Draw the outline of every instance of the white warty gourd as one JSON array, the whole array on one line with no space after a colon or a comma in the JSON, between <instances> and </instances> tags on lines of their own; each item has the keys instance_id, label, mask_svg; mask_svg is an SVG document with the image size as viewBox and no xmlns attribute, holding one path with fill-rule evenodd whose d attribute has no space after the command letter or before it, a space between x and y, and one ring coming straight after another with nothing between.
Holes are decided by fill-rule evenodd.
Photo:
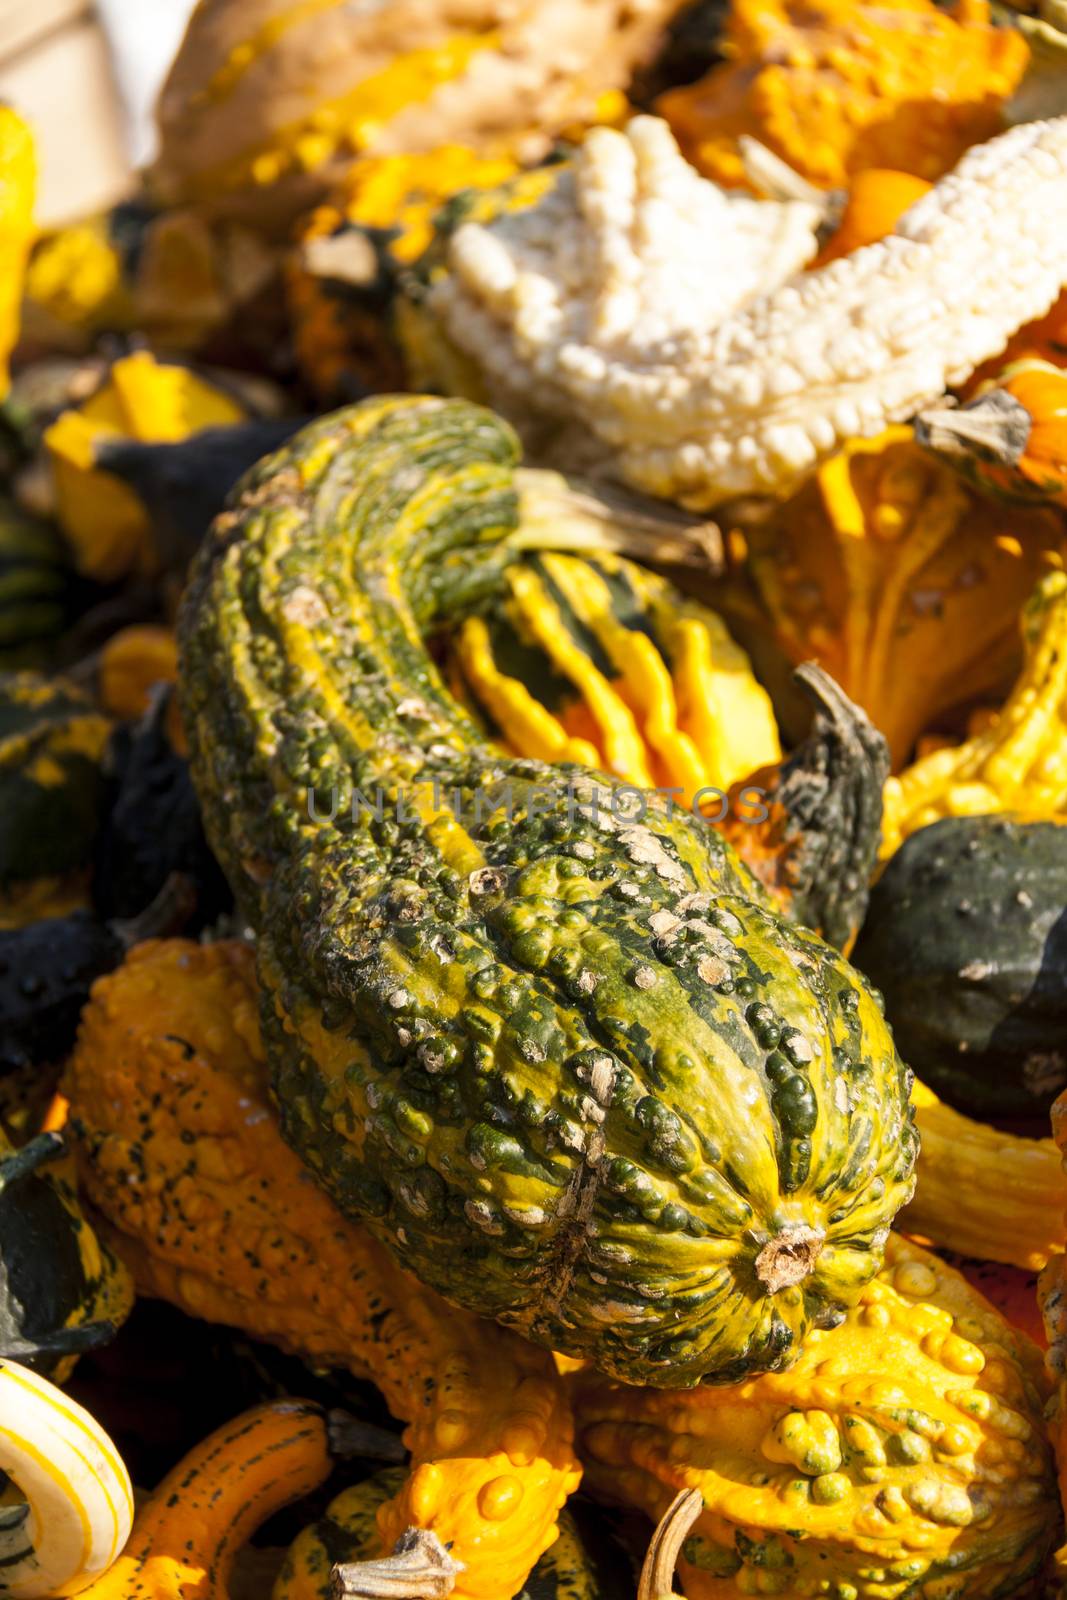
<instances>
[{"instance_id":1,"label":"white warty gourd","mask_svg":"<svg viewBox=\"0 0 1067 1600\"><path fill-rule=\"evenodd\" d=\"M813 254L822 213L817 203L760 201L718 189L688 166L663 120L638 116L622 131L595 129L546 194L526 209L505 210L490 223L462 223L448 242L444 270L431 279L421 308L435 334L474 365L482 398L515 422L535 449L584 436L585 456L640 490L701 511L740 495L785 493L848 437L871 436L963 380L1025 323L1046 313L1067 281L1067 117L1022 125L973 150L902 218L894 234L808 274L800 270ZM444 383L454 385L464 362L446 361ZM440 385L443 373L418 374Z\"/></svg>"}]
</instances>

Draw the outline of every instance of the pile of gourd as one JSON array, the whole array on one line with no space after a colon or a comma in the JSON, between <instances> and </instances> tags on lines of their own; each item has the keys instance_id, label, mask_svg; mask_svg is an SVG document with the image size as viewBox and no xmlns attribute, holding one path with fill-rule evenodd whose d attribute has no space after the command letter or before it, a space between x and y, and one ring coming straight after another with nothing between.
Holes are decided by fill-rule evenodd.
<instances>
[{"instance_id":1,"label":"pile of gourd","mask_svg":"<svg viewBox=\"0 0 1067 1600\"><path fill-rule=\"evenodd\" d=\"M160 155L128 204L50 233L35 229L33 132L0 107L0 1595L131 1600L444 1596L483 1600L721 1600L760 1594L850 1600L986 1600L1058 1586L1067 1572L1059 1480L1067 1478L1067 994L1067 15L1062 0L991 7L983 0L391 0L389 6L201 0L159 103ZM149 1375L177 1371L170 1404L196 1418L214 1364L239 1375L188 1455L153 1437L160 1394L129 1415L154 1326ZM126 1442L141 1431L157 1468L137 1470Z\"/></svg>"}]
</instances>

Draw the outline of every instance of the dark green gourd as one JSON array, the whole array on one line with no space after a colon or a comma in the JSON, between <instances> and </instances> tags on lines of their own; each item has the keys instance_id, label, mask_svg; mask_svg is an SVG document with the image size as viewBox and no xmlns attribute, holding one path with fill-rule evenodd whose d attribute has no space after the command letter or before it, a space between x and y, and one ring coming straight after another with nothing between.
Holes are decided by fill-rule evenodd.
<instances>
[{"instance_id":1,"label":"dark green gourd","mask_svg":"<svg viewBox=\"0 0 1067 1600\"><path fill-rule=\"evenodd\" d=\"M1067 827L1059 823L992 815L944 818L912 834L890 860L871 897L868 915L855 951L855 960L883 993L899 1049L925 1082L947 1102L977 1117L1039 1117L1046 1123L1050 1105L1067 1084Z\"/></svg>"},{"instance_id":2,"label":"dark green gourd","mask_svg":"<svg viewBox=\"0 0 1067 1600\"><path fill-rule=\"evenodd\" d=\"M449 695L423 644L423 633L471 603L500 568L516 518L514 434L491 414L467 403L388 396L319 420L246 477L195 562L180 624L182 709L209 838L255 931L273 1083L287 1136L345 1211L364 1218L404 1265L447 1297L630 1381L682 1387L789 1365L807 1328L829 1324L879 1265L888 1224L911 1191L915 1148L904 1069L867 982L816 936L785 923L717 832L664 802L628 818L635 795L604 775L500 755Z\"/></svg>"}]
</instances>

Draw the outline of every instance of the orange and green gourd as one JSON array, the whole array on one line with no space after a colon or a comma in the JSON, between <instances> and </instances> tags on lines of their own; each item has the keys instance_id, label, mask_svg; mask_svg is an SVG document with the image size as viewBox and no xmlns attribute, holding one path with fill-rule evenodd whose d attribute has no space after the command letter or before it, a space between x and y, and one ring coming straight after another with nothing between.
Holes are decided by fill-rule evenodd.
<instances>
[{"instance_id":1,"label":"orange and green gourd","mask_svg":"<svg viewBox=\"0 0 1067 1600\"><path fill-rule=\"evenodd\" d=\"M747 181L738 138L752 135L809 181L826 189L847 188L851 177L867 168L892 168L932 182L950 169L970 146L995 136L1004 126L1002 107L1021 79L1030 53L1018 32L993 27L987 0L960 0L952 7L937 6L930 0L816 0L738 0L731 9L723 40L724 61L697 83L669 91L656 102L689 158L706 177L734 187Z\"/></svg>"},{"instance_id":2,"label":"orange and green gourd","mask_svg":"<svg viewBox=\"0 0 1067 1600\"><path fill-rule=\"evenodd\" d=\"M298 1398L273 1401L237 1416L193 1448L139 1505L127 1543L109 1567L79 1593L87 1600L207 1600L229 1600L234 1563L243 1546L271 1515L324 1485L335 1464L335 1440L329 1418L318 1405Z\"/></svg>"},{"instance_id":3,"label":"orange and green gourd","mask_svg":"<svg viewBox=\"0 0 1067 1600\"><path fill-rule=\"evenodd\" d=\"M687 1600L727 1600L758 1594L805 1596L822 1590L884 1600L918 1594L981 1597L1011 1593L1036 1573L1061 1534L1054 1462L1042 1415L1048 1387L1039 1350L945 1263L894 1233L887 1244L885 1265L839 1326L811 1332L793 1370L750 1379L728 1390L704 1389L681 1396L629 1388L581 1372L574 1378L580 1443L592 1492L625 1508L660 1517L680 1489L697 1489L705 1504L684 1550L681 1569Z\"/></svg>"},{"instance_id":4,"label":"orange and green gourd","mask_svg":"<svg viewBox=\"0 0 1067 1600\"><path fill-rule=\"evenodd\" d=\"M866 713L888 741L894 770L906 763L920 735L957 708L1000 694L1018 668L1018 614L1041 574L1060 560L1065 543L1063 519L1051 510L1001 506L969 489L952 469L926 455L906 426L895 426L872 440L855 440L826 462L795 496L745 532L750 572L784 655L797 664L814 658Z\"/></svg>"},{"instance_id":5,"label":"orange and green gourd","mask_svg":"<svg viewBox=\"0 0 1067 1600\"><path fill-rule=\"evenodd\" d=\"M209 838L256 933L265 1043L285 1134L345 1212L360 1217L406 1268L454 1302L630 1380L682 1387L788 1365L810 1325L835 1317L874 1272L890 1218L910 1194L915 1142L907 1100L909 1083L870 989L834 950L779 915L715 830L653 796L644 813L611 777L498 753L453 699L427 653L423 636L497 584L517 518L515 435L496 417L468 403L388 396L317 421L246 477L194 563L179 623L181 706Z\"/></svg>"},{"instance_id":6,"label":"orange and green gourd","mask_svg":"<svg viewBox=\"0 0 1067 1600\"><path fill-rule=\"evenodd\" d=\"M4 264L0 279L0 401L6 396L9 385L9 358L19 336L21 301L25 268L34 234L33 212L36 189L37 165L33 137L28 126L10 106L0 103L0 260Z\"/></svg>"},{"instance_id":7,"label":"orange and green gourd","mask_svg":"<svg viewBox=\"0 0 1067 1600\"><path fill-rule=\"evenodd\" d=\"M982 492L1008 500L1029 501L1067 508L1067 369L1038 359L1021 359L1005 367L991 383L981 386L975 397L960 407L939 407L922 412L916 422L916 434L923 445L959 471Z\"/></svg>"},{"instance_id":8,"label":"orange and green gourd","mask_svg":"<svg viewBox=\"0 0 1067 1600\"><path fill-rule=\"evenodd\" d=\"M569 1402L549 1355L486 1321L456 1311L401 1271L364 1228L342 1216L283 1141L269 1101L252 951L241 943L170 940L140 944L121 968L95 986L65 1081L85 1189L134 1275L139 1292L167 1300L189 1314L236 1327L324 1367L341 1366L379 1386L393 1415L405 1422L410 1467L379 1519L384 1553L410 1525L432 1531L465 1565L456 1600L494 1600L516 1593L555 1536L559 1511L579 1480Z\"/></svg>"}]
</instances>

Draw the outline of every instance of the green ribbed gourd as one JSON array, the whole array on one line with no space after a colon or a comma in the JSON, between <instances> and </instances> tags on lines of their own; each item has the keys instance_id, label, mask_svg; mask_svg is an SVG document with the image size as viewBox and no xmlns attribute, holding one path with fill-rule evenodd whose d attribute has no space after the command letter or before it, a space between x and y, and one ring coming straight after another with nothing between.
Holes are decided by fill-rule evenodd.
<instances>
[{"instance_id":1,"label":"green ribbed gourd","mask_svg":"<svg viewBox=\"0 0 1067 1600\"><path fill-rule=\"evenodd\" d=\"M273 1085L286 1135L344 1211L362 1217L408 1269L450 1299L628 1381L676 1388L789 1366L808 1327L829 1325L878 1267L891 1218L911 1193L915 1147L905 1070L867 983L818 937L785 923L716 831L665 801L642 809L632 791L590 770L502 755L451 698L422 640L497 584L516 516L514 434L492 414L464 402L379 396L314 423L243 479L198 556L180 618L182 710L209 835L255 933Z\"/></svg>"}]
</instances>

